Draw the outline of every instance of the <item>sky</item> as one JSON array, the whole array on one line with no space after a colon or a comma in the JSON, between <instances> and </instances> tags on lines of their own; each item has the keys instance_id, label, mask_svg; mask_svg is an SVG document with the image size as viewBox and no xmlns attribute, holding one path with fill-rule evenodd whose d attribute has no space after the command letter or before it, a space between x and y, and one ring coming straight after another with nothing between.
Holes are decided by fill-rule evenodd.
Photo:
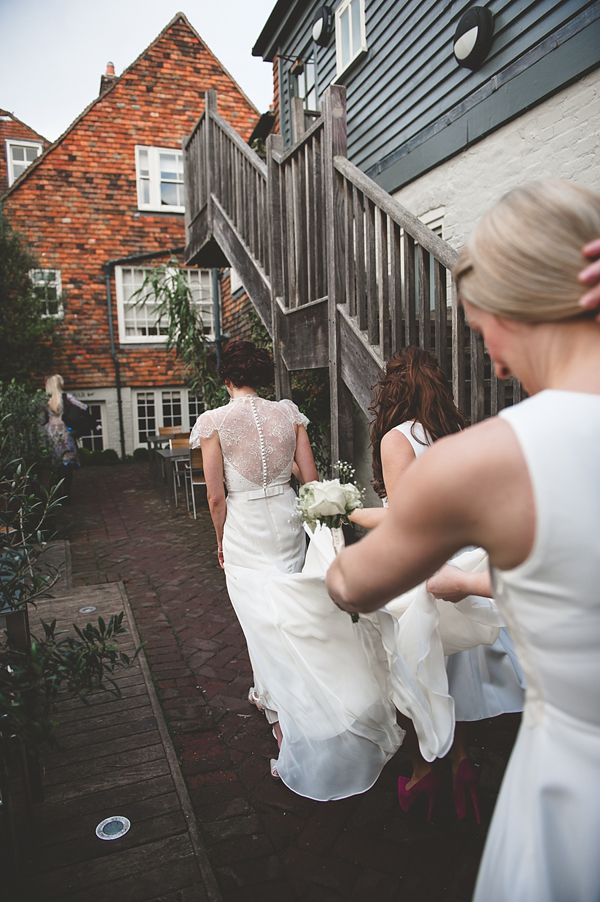
<instances>
[{"instance_id":1,"label":"sky","mask_svg":"<svg viewBox=\"0 0 600 902\"><path fill-rule=\"evenodd\" d=\"M0 105L49 140L54 141L98 94L101 75L105 72L107 61L113 61L117 75L121 74L157 36L177 12L183 12L204 41L261 112L267 111L273 97L272 65L252 56L252 48L277 0L0 0Z\"/></svg>"}]
</instances>

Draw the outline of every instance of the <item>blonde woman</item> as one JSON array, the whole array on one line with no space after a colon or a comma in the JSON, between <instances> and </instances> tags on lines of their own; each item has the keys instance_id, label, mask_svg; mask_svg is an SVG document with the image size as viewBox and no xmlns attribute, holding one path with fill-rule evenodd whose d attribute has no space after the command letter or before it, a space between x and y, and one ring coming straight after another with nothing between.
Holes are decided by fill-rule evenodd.
<instances>
[{"instance_id":1,"label":"blonde woman","mask_svg":"<svg viewBox=\"0 0 600 902\"><path fill-rule=\"evenodd\" d=\"M600 236L600 196L583 187L551 180L529 183L510 192L484 218L460 254L455 273L459 294L471 327L483 335L498 377L516 376L531 397L464 432L442 439L416 461L391 495L389 517L360 543L342 552L329 570L328 586L333 599L347 611L371 611L428 577L461 547L480 544L490 555L493 595L505 618L525 673L527 689L523 721L500 791L477 882L475 902L591 902L600 898L600 593L600 469L600 323L579 302L583 247Z\"/></svg>"},{"instance_id":2,"label":"blonde woman","mask_svg":"<svg viewBox=\"0 0 600 902\"><path fill-rule=\"evenodd\" d=\"M66 397L68 403L86 410L86 406L72 395L64 392L64 380L58 373L46 378L45 387L48 397L47 407L44 417L45 429L52 455L57 480L64 480L60 493L63 504L70 504L70 499L74 469L79 466L76 440L71 431L64 422L62 416Z\"/></svg>"}]
</instances>

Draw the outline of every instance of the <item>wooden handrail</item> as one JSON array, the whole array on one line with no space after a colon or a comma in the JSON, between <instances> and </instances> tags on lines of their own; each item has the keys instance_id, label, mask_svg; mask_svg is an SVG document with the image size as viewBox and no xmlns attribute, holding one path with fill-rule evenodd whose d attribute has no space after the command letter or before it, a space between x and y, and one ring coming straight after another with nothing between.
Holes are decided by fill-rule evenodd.
<instances>
[{"instance_id":1,"label":"wooden handrail","mask_svg":"<svg viewBox=\"0 0 600 902\"><path fill-rule=\"evenodd\" d=\"M453 270L457 257L457 252L453 249L426 226L413 214L404 207L345 157L337 156L334 159L334 168L374 203L388 216L402 228L406 230L425 250L432 255L449 270Z\"/></svg>"}]
</instances>

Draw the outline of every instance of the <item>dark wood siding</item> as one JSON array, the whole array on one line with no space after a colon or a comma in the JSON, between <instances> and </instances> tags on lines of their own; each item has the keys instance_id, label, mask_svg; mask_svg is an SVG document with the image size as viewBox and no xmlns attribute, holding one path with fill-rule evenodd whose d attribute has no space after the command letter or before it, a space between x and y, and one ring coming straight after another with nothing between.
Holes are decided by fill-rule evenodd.
<instances>
[{"instance_id":1,"label":"dark wood siding","mask_svg":"<svg viewBox=\"0 0 600 902\"><path fill-rule=\"evenodd\" d=\"M513 117L600 63L600 2L580 0L491 0L486 4L494 15L494 44L482 67L474 72L458 67L453 55L453 37L459 18L474 3L463 0L366 0L366 23L368 54L339 80L347 86L349 159L392 191L397 185L378 177L420 143L437 134L437 149L407 169L413 177L453 154ZM294 58L302 57L309 45L316 52L319 95L335 77L335 39L333 35L327 48L316 48L311 39L312 18L319 3L298 3L295 17L278 49L280 54ZM289 60L281 60L282 94L282 133L287 145L291 141ZM504 84L514 82L493 110L485 112L487 123L467 123L465 113L486 102ZM549 79L547 67L534 75L534 66L562 46ZM534 92L524 80L522 89L513 79L527 74L528 68L537 82ZM446 150L439 137L449 125ZM577 59L581 46L585 52Z\"/></svg>"}]
</instances>

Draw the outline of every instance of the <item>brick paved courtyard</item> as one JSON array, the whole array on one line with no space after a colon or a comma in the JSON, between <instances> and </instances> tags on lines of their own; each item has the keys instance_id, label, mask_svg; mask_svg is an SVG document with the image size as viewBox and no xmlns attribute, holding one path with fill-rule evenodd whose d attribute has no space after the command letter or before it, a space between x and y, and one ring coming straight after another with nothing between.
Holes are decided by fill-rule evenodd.
<instances>
[{"instance_id":1,"label":"brick paved courtyard","mask_svg":"<svg viewBox=\"0 0 600 902\"><path fill-rule=\"evenodd\" d=\"M358 902L375 899L381 902L459 902L469 901L493 804L518 725L518 716L507 716L472 726L472 756L480 766L483 825L458 821L451 804L449 762L439 763L446 790L436 805L432 824L427 825L422 806L405 816L398 807L395 788L398 775L411 772L402 748L384 770L376 785L366 794L337 802L317 803L297 796L269 775L269 759L276 756L276 744L264 717L246 701L252 675L242 633L228 600L223 573L217 565L211 520L204 502L196 522L186 512L185 503L176 510L167 500L162 485L151 478L146 464L82 469L75 474L72 508L68 512L74 587L123 580L167 722L170 728L212 868L225 902Z\"/></svg>"}]
</instances>

